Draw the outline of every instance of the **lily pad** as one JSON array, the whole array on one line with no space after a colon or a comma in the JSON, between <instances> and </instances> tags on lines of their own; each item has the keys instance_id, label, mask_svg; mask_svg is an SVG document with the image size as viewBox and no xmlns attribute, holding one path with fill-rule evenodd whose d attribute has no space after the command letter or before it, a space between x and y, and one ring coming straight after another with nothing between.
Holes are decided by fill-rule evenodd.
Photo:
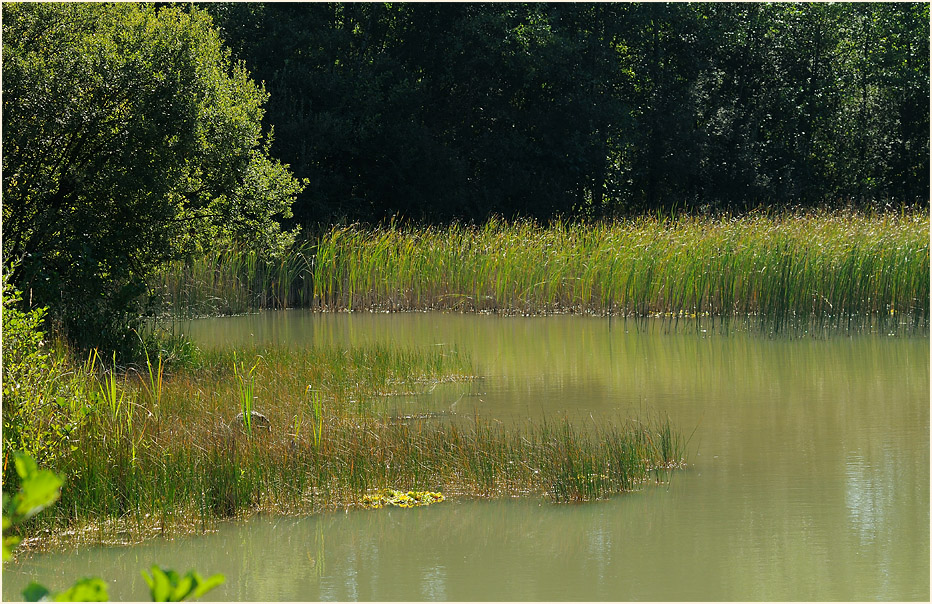
<instances>
[{"instance_id":1,"label":"lily pad","mask_svg":"<svg viewBox=\"0 0 932 604\"><path fill-rule=\"evenodd\" d=\"M388 488L380 490L376 495L365 495L360 503L365 509L376 509L384 507L388 505L405 508L429 505L441 502L445 499L442 493L426 491L408 491L406 492Z\"/></svg>"}]
</instances>

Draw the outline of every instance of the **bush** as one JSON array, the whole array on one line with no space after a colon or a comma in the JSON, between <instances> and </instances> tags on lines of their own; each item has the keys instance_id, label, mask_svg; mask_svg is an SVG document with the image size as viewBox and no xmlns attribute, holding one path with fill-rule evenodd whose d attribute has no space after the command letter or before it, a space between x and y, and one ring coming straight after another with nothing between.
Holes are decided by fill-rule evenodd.
<instances>
[{"instance_id":1,"label":"bush","mask_svg":"<svg viewBox=\"0 0 932 604\"><path fill-rule=\"evenodd\" d=\"M11 488L16 475L9 457L14 450L23 451L44 465L55 466L60 457L70 450L69 436L84 423L89 412L85 382L69 366L66 354L61 350L49 352L44 341L45 333L42 329L46 308L23 311L16 307L21 302L21 293L10 285L4 274L2 311L3 331L2 344L3 410L3 485L5 490Z\"/></svg>"}]
</instances>

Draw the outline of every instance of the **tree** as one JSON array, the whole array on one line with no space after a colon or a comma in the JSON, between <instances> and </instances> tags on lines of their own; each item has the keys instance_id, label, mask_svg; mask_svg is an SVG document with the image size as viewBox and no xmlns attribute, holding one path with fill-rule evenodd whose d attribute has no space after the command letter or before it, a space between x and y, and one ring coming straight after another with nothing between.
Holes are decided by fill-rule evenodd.
<instances>
[{"instance_id":1,"label":"tree","mask_svg":"<svg viewBox=\"0 0 932 604\"><path fill-rule=\"evenodd\" d=\"M834 3L419 3L403 4L301 3L211 3L208 7L234 51L272 92L267 119L282 131L273 150L312 182L295 206L299 220L379 220L394 215L435 222L485 219L488 215L585 218L677 208L739 212L755 206L818 206L852 202L867 205L888 201L925 204L928 200L928 5L919 3L854 4Z\"/></svg>"},{"instance_id":2,"label":"tree","mask_svg":"<svg viewBox=\"0 0 932 604\"><path fill-rule=\"evenodd\" d=\"M289 216L291 203L302 188L286 166L270 157L271 133L263 135L261 123L267 92L252 81L243 65L233 63L205 12L140 4L23 4L3 4L3 250L13 281L34 306L47 306L78 345L125 346L131 320L140 313L146 278L159 263L191 253L220 238L244 240L270 252L287 243L293 234L281 230L278 220Z\"/></svg>"},{"instance_id":3,"label":"tree","mask_svg":"<svg viewBox=\"0 0 932 604\"><path fill-rule=\"evenodd\" d=\"M627 107L619 101L621 86L630 76L618 69L617 23L621 9L596 5L580 10L560 5L218 3L208 6L229 45L273 91L267 117L281 132L274 149L312 183L296 205L296 215L305 220L330 215L352 219L375 220L396 214L417 220L482 219L492 213L547 218L579 212L585 198L600 207L610 179L606 162L616 128L624 127Z\"/></svg>"},{"instance_id":4,"label":"tree","mask_svg":"<svg viewBox=\"0 0 932 604\"><path fill-rule=\"evenodd\" d=\"M929 5L916 3L854 4L844 25L845 40L838 53L840 95L832 124L836 143L832 173L845 197L861 202L868 200L929 203Z\"/></svg>"}]
</instances>

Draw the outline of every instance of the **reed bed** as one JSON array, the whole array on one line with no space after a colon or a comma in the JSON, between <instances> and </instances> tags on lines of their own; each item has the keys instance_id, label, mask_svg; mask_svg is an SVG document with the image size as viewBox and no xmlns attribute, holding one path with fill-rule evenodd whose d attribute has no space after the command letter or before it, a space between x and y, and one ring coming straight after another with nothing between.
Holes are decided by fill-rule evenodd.
<instances>
[{"instance_id":1,"label":"reed bed","mask_svg":"<svg viewBox=\"0 0 932 604\"><path fill-rule=\"evenodd\" d=\"M283 259L291 285L275 284L293 294L277 296L248 289L258 279L230 277L215 289L231 299L243 295L263 307L262 300L332 310L448 310L534 314L572 312L641 317L647 316L744 318L778 330L792 326L853 327L864 324L929 328L929 213L888 214L822 213L666 220L654 217L590 224L556 222L546 227L529 221L507 223L493 218L482 226L406 227L393 223L375 228L335 227L298 247L293 260ZM172 278L164 277L166 291L193 291L205 270L198 260L186 274L175 267ZM243 263L231 252L204 260L215 274L234 274Z\"/></svg>"},{"instance_id":2,"label":"reed bed","mask_svg":"<svg viewBox=\"0 0 932 604\"><path fill-rule=\"evenodd\" d=\"M98 360L83 367L101 395L92 397L86 420L72 435L71 450L59 458L54 469L66 477L60 504L35 520L29 531L58 536L33 545L76 541L132 541L152 532L204 528L219 519L265 511L276 513L304 513L362 505L365 497L386 488L439 492L447 496L491 497L529 494L546 496L555 502L592 500L634 489L682 464L685 445L665 419L629 420L577 426L565 419L508 425L478 417L431 414L401 417L390 413L385 397L424 392L439 383L472 380L470 362L454 351L432 347L427 351L371 346L353 349L323 348L297 351L275 348L201 352L199 366L169 372L154 358L143 368L118 369ZM236 420L245 394L253 396L251 408L268 420L270 431L253 422L251 429Z\"/></svg>"},{"instance_id":3,"label":"reed bed","mask_svg":"<svg viewBox=\"0 0 932 604\"><path fill-rule=\"evenodd\" d=\"M269 258L253 248L228 246L206 251L192 259L168 263L155 275L149 286L158 299L180 319L208 315L228 315L241 314L263 308L284 308L309 306L314 302L310 278L313 268L313 245L309 240L294 244L285 254Z\"/></svg>"}]
</instances>

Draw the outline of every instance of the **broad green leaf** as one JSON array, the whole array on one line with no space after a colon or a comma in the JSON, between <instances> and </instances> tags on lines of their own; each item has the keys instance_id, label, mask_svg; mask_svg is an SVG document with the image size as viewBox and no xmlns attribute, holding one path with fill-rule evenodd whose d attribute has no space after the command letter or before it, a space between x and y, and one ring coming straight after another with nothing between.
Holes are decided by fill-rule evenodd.
<instances>
[{"instance_id":1,"label":"broad green leaf","mask_svg":"<svg viewBox=\"0 0 932 604\"><path fill-rule=\"evenodd\" d=\"M37 462L30 456L20 452L14 452L14 461L17 472L20 477L24 482L39 472Z\"/></svg>"},{"instance_id":2,"label":"broad green leaf","mask_svg":"<svg viewBox=\"0 0 932 604\"><path fill-rule=\"evenodd\" d=\"M194 592L193 598L199 598L211 590L225 582L225 576L222 574L216 574L204 579L195 573L198 583L197 587Z\"/></svg>"},{"instance_id":3,"label":"broad green leaf","mask_svg":"<svg viewBox=\"0 0 932 604\"><path fill-rule=\"evenodd\" d=\"M176 571L169 569L162 569L154 565L151 569L151 576L143 570L142 574L150 588L152 600L157 602L174 601L183 601L189 597L198 598L225 581L225 576L218 574L212 576L205 580L196 571L189 571L185 576L180 576Z\"/></svg>"},{"instance_id":4,"label":"broad green leaf","mask_svg":"<svg viewBox=\"0 0 932 604\"><path fill-rule=\"evenodd\" d=\"M182 577L178 577L176 572L173 577L169 577L173 580L173 588L171 596L171 601L182 601L193 591L194 585L194 579L190 573Z\"/></svg>"},{"instance_id":5,"label":"broad green leaf","mask_svg":"<svg viewBox=\"0 0 932 604\"><path fill-rule=\"evenodd\" d=\"M20 493L15 497L16 506L13 514L22 519L29 518L55 502L60 496L59 490L63 483L62 479L52 471L42 470L34 473L31 477L23 480Z\"/></svg>"},{"instance_id":6,"label":"broad green leaf","mask_svg":"<svg viewBox=\"0 0 932 604\"><path fill-rule=\"evenodd\" d=\"M4 562L8 560L12 557L12 551L19 543L21 539L16 536L3 536L3 560Z\"/></svg>"},{"instance_id":7,"label":"broad green leaf","mask_svg":"<svg viewBox=\"0 0 932 604\"><path fill-rule=\"evenodd\" d=\"M94 602L108 601L107 584L102 579L94 577L95 578L84 578L77 582L69 589L65 591L54 595L53 601Z\"/></svg>"},{"instance_id":8,"label":"broad green leaf","mask_svg":"<svg viewBox=\"0 0 932 604\"><path fill-rule=\"evenodd\" d=\"M152 566L151 571L152 575L151 579L143 572L144 576L149 584L152 601L161 602L180 601L177 595L178 576L177 572L169 569L162 569L157 566Z\"/></svg>"},{"instance_id":9,"label":"broad green leaf","mask_svg":"<svg viewBox=\"0 0 932 604\"><path fill-rule=\"evenodd\" d=\"M13 536L7 536L7 532L12 526L12 519L5 514L10 503L10 498L8 494L3 493L2 500L2 505L4 513L2 517L3 547L2 559L4 563L12 557L12 551L20 541L19 537Z\"/></svg>"},{"instance_id":10,"label":"broad green leaf","mask_svg":"<svg viewBox=\"0 0 932 604\"><path fill-rule=\"evenodd\" d=\"M47 588L33 581L22 592L25 601L32 602L37 602L48 596L50 592Z\"/></svg>"},{"instance_id":11,"label":"broad green leaf","mask_svg":"<svg viewBox=\"0 0 932 604\"><path fill-rule=\"evenodd\" d=\"M151 577L146 571L142 571L142 574L150 588L150 593L152 601L157 602L161 602L170 601L170 589L169 580L165 573L157 566L151 566Z\"/></svg>"},{"instance_id":12,"label":"broad green leaf","mask_svg":"<svg viewBox=\"0 0 932 604\"><path fill-rule=\"evenodd\" d=\"M49 470L39 470L36 461L30 456L20 452L14 452L14 461L17 472L21 478L20 492L16 494L12 501L14 508L11 512L14 521L20 521L28 518L55 502L60 496L59 490L64 481L57 475Z\"/></svg>"}]
</instances>

